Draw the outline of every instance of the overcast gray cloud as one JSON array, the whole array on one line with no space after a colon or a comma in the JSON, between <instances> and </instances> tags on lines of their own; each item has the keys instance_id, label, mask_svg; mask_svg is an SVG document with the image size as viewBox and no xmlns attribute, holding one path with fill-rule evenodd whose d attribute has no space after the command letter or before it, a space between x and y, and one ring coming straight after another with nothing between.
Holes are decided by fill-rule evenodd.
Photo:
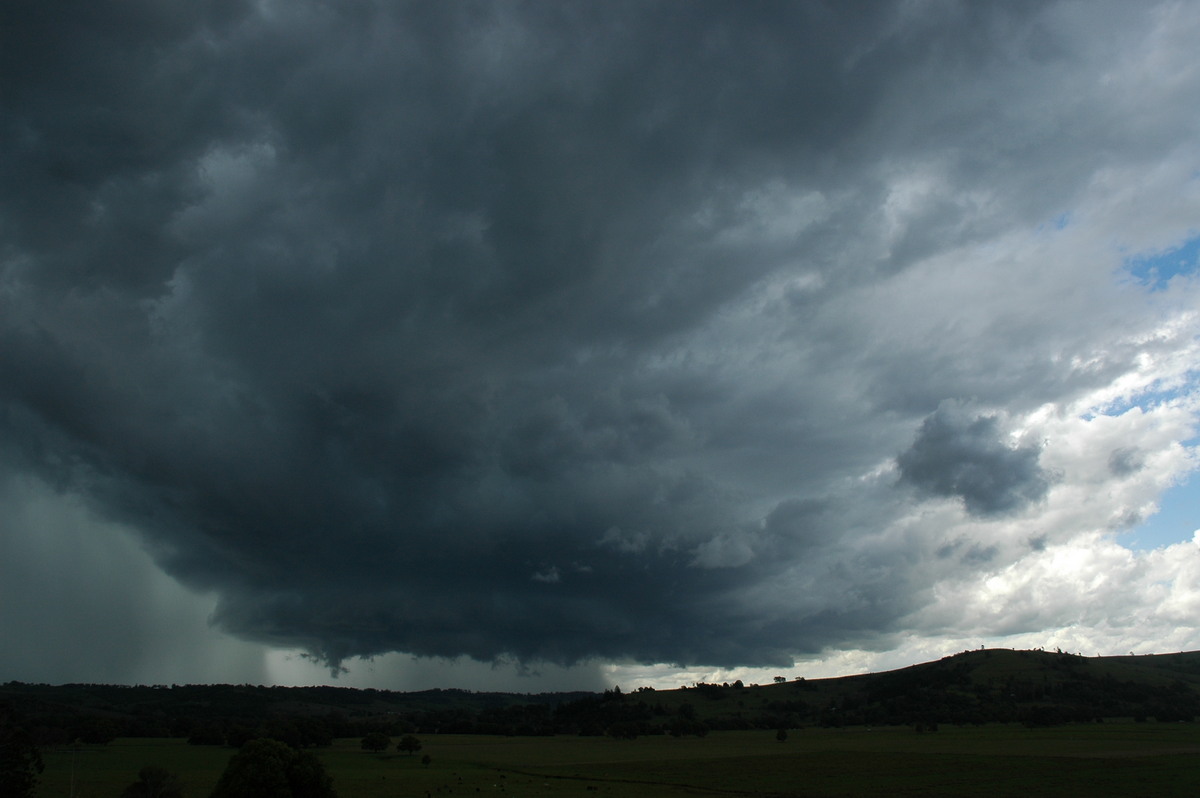
<instances>
[{"instance_id":1,"label":"overcast gray cloud","mask_svg":"<svg viewBox=\"0 0 1200 798\"><path fill-rule=\"evenodd\" d=\"M13 3L6 9L1 88L0 434L6 471L70 497L136 536L157 565L189 589L215 597L217 627L252 642L306 650L329 663L388 652L568 664L591 660L731 666L782 663L832 647L879 646L927 627L934 585L1007 566L1032 550L1005 520L1020 516L1050 544L1097 529L1092 520L1057 521L1058 499L1079 486L1130 485L1106 516L1135 517L1186 470L1196 291L1187 273L1157 292L1120 271L1127 256L1172 248L1197 234L1200 82L1190 50L1200 23L1196 5L1107 3L254 3ZM1072 457L1082 438L1047 438L1054 423L1130 410L1150 420L1107 441L1094 473ZM37 534L27 516L9 534Z\"/></svg>"},{"instance_id":2,"label":"overcast gray cloud","mask_svg":"<svg viewBox=\"0 0 1200 798\"><path fill-rule=\"evenodd\" d=\"M903 480L936 495L961 497L972 514L991 514L1014 510L1044 497L1049 485L1049 477L1038 463L1040 445L1027 443L1012 445L1003 439L998 417L988 415L971 417L958 408L944 405L923 421L914 444L896 459Z\"/></svg>"}]
</instances>

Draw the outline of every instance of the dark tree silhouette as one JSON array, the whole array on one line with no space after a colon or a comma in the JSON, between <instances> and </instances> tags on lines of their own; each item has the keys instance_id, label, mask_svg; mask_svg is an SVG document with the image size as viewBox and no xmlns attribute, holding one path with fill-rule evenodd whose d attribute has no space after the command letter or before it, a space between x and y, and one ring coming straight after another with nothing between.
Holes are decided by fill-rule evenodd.
<instances>
[{"instance_id":1,"label":"dark tree silhouette","mask_svg":"<svg viewBox=\"0 0 1200 798\"><path fill-rule=\"evenodd\" d=\"M163 768L155 766L146 766L139 771L139 779L127 787L121 794L121 798L182 798L182 789L177 776Z\"/></svg>"},{"instance_id":2,"label":"dark tree silhouette","mask_svg":"<svg viewBox=\"0 0 1200 798\"><path fill-rule=\"evenodd\" d=\"M383 751L387 749L391 746L391 738L381 732L371 732L362 739L361 744L361 748L366 751Z\"/></svg>"},{"instance_id":3,"label":"dark tree silhouette","mask_svg":"<svg viewBox=\"0 0 1200 798\"><path fill-rule=\"evenodd\" d=\"M0 794L8 798L26 798L34 794L39 775L44 768L40 753L14 711L6 705L0 703Z\"/></svg>"},{"instance_id":4,"label":"dark tree silhouette","mask_svg":"<svg viewBox=\"0 0 1200 798\"><path fill-rule=\"evenodd\" d=\"M418 738L412 735L404 735L401 739L397 746L398 751L407 752L410 756L414 753L421 750L422 745Z\"/></svg>"},{"instance_id":5,"label":"dark tree silhouette","mask_svg":"<svg viewBox=\"0 0 1200 798\"><path fill-rule=\"evenodd\" d=\"M337 798L330 779L319 760L312 753L298 751L279 741L268 739L258 739L246 743L240 751L232 757L210 798Z\"/></svg>"}]
</instances>

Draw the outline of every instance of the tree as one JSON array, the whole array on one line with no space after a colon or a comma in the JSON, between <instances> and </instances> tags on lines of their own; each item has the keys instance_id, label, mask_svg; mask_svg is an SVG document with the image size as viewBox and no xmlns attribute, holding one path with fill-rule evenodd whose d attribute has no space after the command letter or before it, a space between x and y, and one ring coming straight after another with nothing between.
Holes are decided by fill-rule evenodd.
<instances>
[{"instance_id":1,"label":"tree","mask_svg":"<svg viewBox=\"0 0 1200 798\"><path fill-rule=\"evenodd\" d=\"M279 741L261 738L246 743L241 750L230 759L210 798L337 798L330 779L319 760L312 753L298 751Z\"/></svg>"},{"instance_id":2,"label":"tree","mask_svg":"<svg viewBox=\"0 0 1200 798\"><path fill-rule=\"evenodd\" d=\"M259 737L252 728L243 724L237 724L230 727L226 734L226 744L231 747L239 749L248 742Z\"/></svg>"},{"instance_id":3,"label":"tree","mask_svg":"<svg viewBox=\"0 0 1200 798\"><path fill-rule=\"evenodd\" d=\"M299 749L308 745L304 735L295 721L276 718L260 727L256 736L263 738L270 738L286 744L292 748Z\"/></svg>"},{"instance_id":4,"label":"tree","mask_svg":"<svg viewBox=\"0 0 1200 798\"><path fill-rule=\"evenodd\" d=\"M689 735L694 735L698 737L703 737L707 735L708 731L708 727L702 722L689 717L679 715L674 718L668 726L667 730L672 737L679 737Z\"/></svg>"},{"instance_id":5,"label":"tree","mask_svg":"<svg viewBox=\"0 0 1200 798\"><path fill-rule=\"evenodd\" d=\"M39 752L32 742L30 736L12 709L6 705L0 705L0 794L8 798L26 798L33 795L40 774L43 770L43 763Z\"/></svg>"},{"instance_id":6,"label":"tree","mask_svg":"<svg viewBox=\"0 0 1200 798\"><path fill-rule=\"evenodd\" d=\"M786 729L780 728L776 734L776 740L780 742L785 742L788 738L788 733Z\"/></svg>"},{"instance_id":7,"label":"tree","mask_svg":"<svg viewBox=\"0 0 1200 798\"><path fill-rule=\"evenodd\" d=\"M406 735L402 737L397 746L398 751L407 752L410 756L414 753L422 749L422 745L418 738L412 735Z\"/></svg>"},{"instance_id":8,"label":"tree","mask_svg":"<svg viewBox=\"0 0 1200 798\"><path fill-rule=\"evenodd\" d=\"M388 749L391 745L391 739L385 733L375 731L370 733L363 738L361 742L361 746L362 750L379 752Z\"/></svg>"},{"instance_id":9,"label":"tree","mask_svg":"<svg viewBox=\"0 0 1200 798\"><path fill-rule=\"evenodd\" d=\"M774 682L779 684L785 683L787 681L786 677L780 675L774 676Z\"/></svg>"},{"instance_id":10,"label":"tree","mask_svg":"<svg viewBox=\"0 0 1200 798\"><path fill-rule=\"evenodd\" d=\"M338 798L332 786L332 779L326 772L319 759L312 752L296 752L296 756L288 770L288 780L293 798Z\"/></svg>"},{"instance_id":11,"label":"tree","mask_svg":"<svg viewBox=\"0 0 1200 798\"><path fill-rule=\"evenodd\" d=\"M121 794L121 798L182 798L182 789L177 776L160 767L154 766L146 766L139 771L139 779L127 787Z\"/></svg>"}]
</instances>

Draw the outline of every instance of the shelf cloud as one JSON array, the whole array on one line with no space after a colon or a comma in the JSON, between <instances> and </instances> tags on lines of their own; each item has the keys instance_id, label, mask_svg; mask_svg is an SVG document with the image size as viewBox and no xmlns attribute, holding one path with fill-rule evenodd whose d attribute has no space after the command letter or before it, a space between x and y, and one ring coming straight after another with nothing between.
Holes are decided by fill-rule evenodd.
<instances>
[{"instance_id":1,"label":"shelf cloud","mask_svg":"<svg viewBox=\"0 0 1200 798\"><path fill-rule=\"evenodd\" d=\"M58 501L138 542L158 573L211 600L215 629L244 641L307 652L328 665L389 653L563 665L610 662L732 667L785 664L826 651L888 648L905 639L1054 630L1083 622L1074 598L1029 607L1011 570L1077 549L1076 566L1133 553L1117 541L1195 468L1198 295L1193 261L1151 285L1127 264L1177 251L1200 234L1200 73L1195 70L1198 9L1177 3L343 3L10 3L0 70L0 442L11 511L2 511L7 551L25 557ZM1164 569L1194 569L1200 552L1185 542L1155 567L1128 565L1131 617L1089 618L1123 652L1154 627ZM51 594L19 617L52 619L70 611ZM21 622L27 650L42 645L34 623ZM983 587L1011 590L982 610ZM1083 582L1049 568L1078 598ZM1194 595L1181 577L1175 607Z\"/></svg>"}]
</instances>

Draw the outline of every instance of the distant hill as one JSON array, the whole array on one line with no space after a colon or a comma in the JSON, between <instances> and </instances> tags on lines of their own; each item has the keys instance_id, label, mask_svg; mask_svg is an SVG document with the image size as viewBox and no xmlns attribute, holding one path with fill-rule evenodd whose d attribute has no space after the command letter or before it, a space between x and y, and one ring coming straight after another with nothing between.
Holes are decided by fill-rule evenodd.
<instances>
[{"instance_id":1,"label":"distant hill","mask_svg":"<svg viewBox=\"0 0 1200 798\"><path fill-rule=\"evenodd\" d=\"M653 713L690 714L711 728L790 727L802 725L906 725L952 723L1021 722L1031 725L1110 718L1174 720L1191 720L1200 713L1200 652L1140 656L1088 657L1062 652L980 649L893 671L826 679L802 679L760 686L700 684L680 690L632 693L630 700L647 705Z\"/></svg>"},{"instance_id":2,"label":"distant hill","mask_svg":"<svg viewBox=\"0 0 1200 798\"><path fill-rule=\"evenodd\" d=\"M321 745L337 737L364 736L373 730L387 733L606 734L631 737L649 734L703 734L712 729L793 728L802 726L907 725L931 731L941 724L1024 723L1030 726L1109 719L1190 721L1200 714L1200 652L1140 656L1086 657L1058 651L972 650L931 662L888 672L824 679L798 679L765 685L703 684L672 690L640 689L632 692L521 694L442 690L405 693L369 689L227 685L118 686L85 684L49 685L10 682L0 686L0 701L14 707L44 746L78 739L100 743L118 736L186 737L197 743L235 744L254 736L272 736L297 745Z\"/></svg>"}]
</instances>

